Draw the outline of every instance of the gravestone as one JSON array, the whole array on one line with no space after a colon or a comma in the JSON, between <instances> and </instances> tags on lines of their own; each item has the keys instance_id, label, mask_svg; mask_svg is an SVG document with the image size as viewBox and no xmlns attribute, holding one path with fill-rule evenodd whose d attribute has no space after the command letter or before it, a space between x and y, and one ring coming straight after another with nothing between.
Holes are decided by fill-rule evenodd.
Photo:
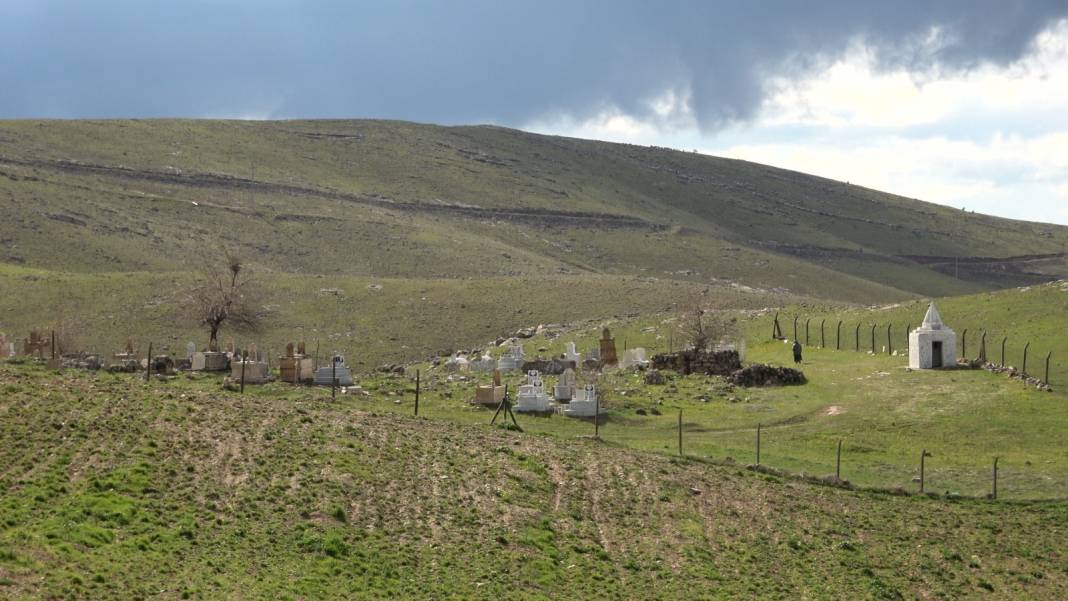
<instances>
[{"instance_id":1,"label":"gravestone","mask_svg":"<svg viewBox=\"0 0 1068 601\"><path fill-rule=\"evenodd\" d=\"M602 365L616 365L618 361L617 353L614 338L612 338L609 329L604 327L602 338L599 345L600 354L600 358Z\"/></svg>"},{"instance_id":2,"label":"gravestone","mask_svg":"<svg viewBox=\"0 0 1068 601\"><path fill-rule=\"evenodd\" d=\"M524 384L519 387L514 411L521 413L547 414L554 412L554 407L546 392L539 372L535 371L530 371Z\"/></svg>"},{"instance_id":3,"label":"gravestone","mask_svg":"<svg viewBox=\"0 0 1068 601\"><path fill-rule=\"evenodd\" d=\"M14 343L7 340L6 335L0 332L0 358L5 358L14 357L15 353L14 347Z\"/></svg>"},{"instance_id":4,"label":"gravestone","mask_svg":"<svg viewBox=\"0 0 1068 601\"><path fill-rule=\"evenodd\" d=\"M481 385L476 387L475 396L472 403L486 406L498 406L504 398L505 388L501 382L501 374L499 370L494 370L492 382L490 385Z\"/></svg>"},{"instance_id":5,"label":"gravestone","mask_svg":"<svg viewBox=\"0 0 1068 601\"><path fill-rule=\"evenodd\" d=\"M230 359L226 353L214 351L207 351L205 352L194 352L191 362L191 370L196 371L215 372L226 371L229 367Z\"/></svg>"},{"instance_id":6,"label":"gravestone","mask_svg":"<svg viewBox=\"0 0 1068 601\"><path fill-rule=\"evenodd\" d=\"M495 370L497 362L489 354L487 350L480 358L470 363L471 370L481 373L489 373Z\"/></svg>"},{"instance_id":7,"label":"gravestone","mask_svg":"<svg viewBox=\"0 0 1068 601\"><path fill-rule=\"evenodd\" d=\"M498 361L497 368L503 372L514 371L518 369L522 366L524 356L524 352L521 345L516 344L510 346L506 352L501 357Z\"/></svg>"},{"instance_id":8,"label":"gravestone","mask_svg":"<svg viewBox=\"0 0 1068 601\"><path fill-rule=\"evenodd\" d=\"M250 352L248 357L243 359L239 357L235 357L230 363L230 378L237 383L241 382L242 374L242 369L244 369L244 380L246 384L262 384L269 381L269 372L267 363L257 360Z\"/></svg>"},{"instance_id":9,"label":"gravestone","mask_svg":"<svg viewBox=\"0 0 1068 601\"><path fill-rule=\"evenodd\" d=\"M335 377L339 386L352 386L354 382L351 372L345 363L344 356L334 353L331 364L326 366L320 367L315 371L314 378L314 384L324 386L331 386Z\"/></svg>"},{"instance_id":10,"label":"gravestone","mask_svg":"<svg viewBox=\"0 0 1068 601\"><path fill-rule=\"evenodd\" d=\"M582 363L582 355L577 352L575 342L568 342L563 356L565 360L574 362L576 366Z\"/></svg>"},{"instance_id":11,"label":"gravestone","mask_svg":"<svg viewBox=\"0 0 1068 601\"><path fill-rule=\"evenodd\" d=\"M469 367L469 361L460 353L458 352L452 356L445 362L444 366L447 371L454 372L461 372L468 371Z\"/></svg>"},{"instance_id":12,"label":"gravestone","mask_svg":"<svg viewBox=\"0 0 1068 601\"><path fill-rule=\"evenodd\" d=\"M314 378L314 359L305 355L305 342L300 342L295 351L293 343L288 343L286 347L286 356L279 358L279 379L285 382L294 383L311 383Z\"/></svg>"},{"instance_id":13,"label":"gravestone","mask_svg":"<svg viewBox=\"0 0 1068 601\"><path fill-rule=\"evenodd\" d=\"M32 330L29 337L23 340L23 354L27 356L31 356L35 354L40 358L44 357L45 350L50 348L50 341L42 336L37 330Z\"/></svg>"},{"instance_id":14,"label":"gravestone","mask_svg":"<svg viewBox=\"0 0 1068 601\"><path fill-rule=\"evenodd\" d=\"M598 417L606 413L605 409L599 406L596 389L593 384L586 384L581 390L577 391L575 396L564 410L564 415L568 417L574 417L578 418L589 417Z\"/></svg>"},{"instance_id":15,"label":"gravestone","mask_svg":"<svg viewBox=\"0 0 1068 601\"><path fill-rule=\"evenodd\" d=\"M620 363L620 367L624 369L635 368L643 368L648 366L649 362L646 357L646 350L641 347L626 350Z\"/></svg>"},{"instance_id":16,"label":"gravestone","mask_svg":"<svg viewBox=\"0 0 1068 601\"><path fill-rule=\"evenodd\" d=\"M571 401L576 391L576 377L573 369L567 368L563 373L554 389L554 397L556 401L567 402Z\"/></svg>"}]
</instances>

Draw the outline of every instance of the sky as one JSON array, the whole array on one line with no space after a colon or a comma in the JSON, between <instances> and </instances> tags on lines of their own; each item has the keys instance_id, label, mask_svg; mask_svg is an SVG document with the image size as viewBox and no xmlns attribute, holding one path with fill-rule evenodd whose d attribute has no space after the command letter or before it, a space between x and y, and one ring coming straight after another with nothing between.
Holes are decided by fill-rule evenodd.
<instances>
[{"instance_id":1,"label":"sky","mask_svg":"<svg viewBox=\"0 0 1068 601\"><path fill-rule=\"evenodd\" d=\"M546 133L670 147L776 165L956 207L1009 217L1068 224L1068 0L831 0L812 2L789 0L439 0L342 1L236 0L107 0L0 0L0 118L202 117L256 119L323 118L387 118L446 124L489 123Z\"/></svg>"}]
</instances>

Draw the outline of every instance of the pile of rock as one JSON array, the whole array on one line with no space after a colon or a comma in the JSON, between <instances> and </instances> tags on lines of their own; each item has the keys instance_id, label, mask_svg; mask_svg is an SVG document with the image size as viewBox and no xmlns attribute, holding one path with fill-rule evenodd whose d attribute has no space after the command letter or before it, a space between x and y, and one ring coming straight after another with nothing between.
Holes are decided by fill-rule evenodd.
<instances>
[{"instance_id":1,"label":"pile of rock","mask_svg":"<svg viewBox=\"0 0 1068 601\"><path fill-rule=\"evenodd\" d=\"M991 362L987 362L982 368L992 373L1004 374L1011 378L1021 380L1027 385L1043 391L1052 392L1052 388L1050 385L1039 378L1031 376L1011 366L1003 366L995 364Z\"/></svg>"},{"instance_id":2,"label":"pile of rock","mask_svg":"<svg viewBox=\"0 0 1068 601\"><path fill-rule=\"evenodd\" d=\"M776 386L804 384L807 380L802 372L790 368L769 366L765 364L755 364L748 367L734 371L731 375L731 381L735 386L750 387Z\"/></svg>"},{"instance_id":3,"label":"pile of rock","mask_svg":"<svg viewBox=\"0 0 1068 601\"><path fill-rule=\"evenodd\" d=\"M667 381L664 375L659 370L653 369L645 373L644 382L647 385L661 385L666 384Z\"/></svg>"},{"instance_id":4,"label":"pile of rock","mask_svg":"<svg viewBox=\"0 0 1068 601\"><path fill-rule=\"evenodd\" d=\"M64 354L61 358L60 364L62 368L79 369L84 369L94 371L101 369L103 366L103 361L99 356L83 353L77 353L75 354Z\"/></svg>"},{"instance_id":5,"label":"pile of rock","mask_svg":"<svg viewBox=\"0 0 1068 601\"><path fill-rule=\"evenodd\" d=\"M578 367L574 362L558 358L547 359L537 358L537 359L526 361L522 364L522 371L527 372L535 370L542 374L555 375L562 375L566 369L575 369Z\"/></svg>"},{"instance_id":6,"label":"pile of rock","mask_svg":"<svg viewBox=\"0 0 1068 601\"><path fill-rule=\"evenodd\" d=\"M736 350L726 350L714 352L686 350L681 352L657 354L652 358L651 367L657 370L673 370L682 375L698 374L728 376L743 368L739 354Z\"/></svg>"}]
</instances>

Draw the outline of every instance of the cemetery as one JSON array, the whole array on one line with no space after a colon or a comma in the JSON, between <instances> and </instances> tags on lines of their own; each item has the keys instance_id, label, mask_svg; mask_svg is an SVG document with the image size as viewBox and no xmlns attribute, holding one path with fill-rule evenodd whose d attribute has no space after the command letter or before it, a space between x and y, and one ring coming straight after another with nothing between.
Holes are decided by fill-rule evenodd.
<instances>
[{"instance_id":1,"label":"cemetery","mask_svg":"<svg viewBox=\"0 0 1068 601\"><path fill-rule=\"evenodd\" d=\"M1045 368L1043 355L1034 355L1026 370L993 360L956 359L996 353L972 333L956 334L932 303L913 323L895 328L901 341L875 339L876 354L859 352L871 347L871 328L840 328L845 334L821 335L820 344L807 347L801 368L787 367L788 350L780 339L749 344L749 358L729 344L717 344L706 349L670 348L684 343L670 324L640 320L615 323L612 329L600 327L499 340L474 351L451 351L446 357L357 374L336 351L319 364L304 342L288 343L273 365L255 343L239 350L231 339L222 351L187 343L182 354L153 352L151 366L145 362L149 347L138 348L131 340L106 362L87 352L64 352L55 359L56 368L103 369L136 377L173 378L184 373L208 377L194 382L222 382L230 391L244 391L242 384L284 395L278 386L315 385L329 390L328 394L389 401L383 410L400 413L412 412L415 397L420 397L420 415L474 424L487 422L505 404L518 416L521 428L564 436L582 435L581 420L559 420L563 417L597 418L601 436L621 435L636 449L664 450L663 429L680 429L669 421L680 409L686 423L731 424L729 431L686 442L693 451L721 457L746 456L749 438L762 422L816 423L824 419L848 422L857 410L842 402L840 393L827 391L847 384L859 398L878 399L898 394L898 387L880 384L898 379L909 381L927 365L938 371L937 352L941 343L942 370L954 368L953 383L974 381L973 370L1003 374L1044 392L1054 388L1035 373ZM52 361L50 332L32 331L13 349L46 365ZM798 447L794 457L782 459L780 467L808 473L811 451ZM866 475L863 469L849 481L867 486L885 483L886 475ZM933 388L951 383L949 375L916 381ZM906 457L886 457L904 471L899 481L908 483ZM758 318L746 330L751 341L766 327ZM622 352L615 347L621 331L626 341ZM779 407L764 417L757 407Z\"/></svg>"}]
</instances>

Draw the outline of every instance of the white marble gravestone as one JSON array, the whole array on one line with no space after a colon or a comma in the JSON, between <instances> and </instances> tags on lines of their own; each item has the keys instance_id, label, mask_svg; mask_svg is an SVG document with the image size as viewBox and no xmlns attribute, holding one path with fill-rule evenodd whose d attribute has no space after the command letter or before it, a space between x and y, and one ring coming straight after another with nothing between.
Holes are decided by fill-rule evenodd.
<instances>
[{"instance_id":1,"label":"white marble gravestone","mask_svg":"<svg viewBox=\"0 0 1068 601\"><path fill-rule=\"evenodd\" d=\"M934 369L956 366L956 336L954 331L945 326L934 303L932 302L920 327L910 333L909 338L909 367L915 369Z\"/></svg>"},{"instance_id":2,"label":"white marble gravestone","mask_svg":"<svg viewBox=\"0 0 1068 601\"><path fill-rule=\"evenodd\" d=\"M503 372L514 371L522 367L524 356L524 352L521 345L512 345L501 357L498 361L497 368Z\"/></svg>"},{"instance_id":3,"label":"white marble gravestone","mask_svg":"<svg viewBox=\"0 0 1068 601\"><path fill-rule=\"evenodd\" d=\"M564 411L564 415L570 417L593 417L605 414L604 408L599 406L596 389L593 384L586 384L582 390L577 391L574 397Z\"/></svg>"},{"instance_id":4,"label":"white marble gravestone","mask_svg":"<svg viewBox=\"0 0 1068 601\"><path fill-rule=\"evenodd\" d=\"M514 409L515 412L524 413L548 413L553 411L553 405L544 389L542 380L538 371L534 370L528 372L526 383L520 386Z\"/></svg>"},{"instance_id":5,"label":"white marble gravestone","mask_svg":"<svg viewBox=\"0 0 1068 601\"><path fill-rule=\"evenodd\" d=\"M469 362L466 357L459 353L457 353L445 362L444 366L447 371L454 372L464 372L469 370Z\"/></svg>"},{"instance_id":6,"label":"white marble gravestone","mask_svg":"<svg viewBox=\"0 0 1068 601\"><path fill-rule=\"evenodd\" d=\"M629 349L624 352L622 360L620 362L620 367L624 369L635 367L646 367L649 363L646 357L646 350L641 347L636 347L638 348Z\"/></svg>"},{"instance_id":7,"label":"white marble gravestone","mask_svg":"<svg viewBox=\"0 0 1068 601\"><path fill-rule=\"evenodd\" d=\"M575 362L576 367L582 363L582 355L576 351L576 346L574 342L567 342L566 349L563 355L565 360Z\"/></svg>"}]
</instances>

